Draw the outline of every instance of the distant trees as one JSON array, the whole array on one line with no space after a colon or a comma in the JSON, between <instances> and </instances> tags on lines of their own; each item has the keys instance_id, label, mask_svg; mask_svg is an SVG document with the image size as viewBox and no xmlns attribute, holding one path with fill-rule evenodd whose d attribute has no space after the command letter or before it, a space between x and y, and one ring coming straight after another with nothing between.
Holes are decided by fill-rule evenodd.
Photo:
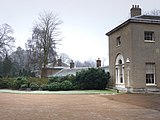
<instances>
[{"instance_id":1,"label":"distant trees","mask_svg":"<svg viewBox=\"0 0 160 120\"><path fill-rule=\"evenodd\" d=\"M88 60L83 62L77 61L76 62L76 67L95 67L96 65L95 61L91 60Z\"/></svg>"},{"instance_id":2,"label":"distant trees","mask_svg":"<svg viewBox=\"0 0 160 120\"><path fill-rule=\"evenodd\" d=\"M149 15L159 16L160 14L160 10L154 9L149 12L145 12L144 14Z\"/></svg>"},{"instance_id":3,"label":"distant trees","mask_svg":"<svg viewBox=\"0 0 160 120\"><path fill-rule=\"evenodd\" d=\"M28 50L30 57L33 56L35 57L32 57L33 61L35 61L39 63L39 66L45 68L48 63L50 62L55 63L57 55L56 48L57 43L61 40L60 35L58 28L60 24L61 26L62 22L57 15L55 15L51 12L52 13L48 13L44 12L44 14L40 14L39 17L38 21L36 23L33 28L32 39L27 42L29 43L26 44L28 48Z\"/></svg>"},{"instance_id":4,"label":"distant trees","mask_svg":"<svg viewBox=\"0 0 160 120\"><path fill-rule=\"evenodd\" d=\"M11 60L8 55L10 51L11 51L14 46L15 39L14 38L12 35L13 34L13 30L10 25L9 25L5 23L5 24L0 25L0 76L5 76L9 75L10 72L12 68L12 64Z\"/></svg>"},{"instance_id":5,"label":"distant trees","mask_svg":"<svg viewBox=\"0 0 160 120\"><path fill-rule=\"evenodd\" d=\"M3 76L6 77L6 76L10 76L10 74L12 67L12 62L8 55L7 54L3 62L3 63L2 67L3 66L2 68L3 72Z\"/></svg>"},{"instance_id":6,"label":"distant trees","mask_svg":"<svg viewBox=\"0 0 160 120\"><path fill-rule=\"evenodd\" d=\"M11 55L8 55L7 53L5 57L0 59L0 76L2 77L6 77L11 76L9 77L24 76L28 76L32 75L31 72L30 68L29 70L27 66L26 51L20 47L18 47L17 50L9 54Z\"/></svg>"},{"instance_id":7,"label":"distant trees","mask_svg":"<svg viewBox=\"0 0 160 120\"><path fill-rule=\"evenodd\" d=\"M11 36L12 33L13 35L13 30L10 25L9 25L5 23L6 24L2 24L0 27L0 54L1 56L5 56L8 52L9 50L13 48L13 45L15 41L14 37Z\"/></svg>"},{"instance_id":8,"label":"distant trees","mask_svg":"<svg viewBox=\"0 0 160 120\"><path fill-rule=\"evenodd\" d=\"M61 53L60 56L63 64L64 63L69 64L71 60L71 58L65 53Z\"/></svg>"},{"instance_id":9,"label":"distant trees","mask_svg":"<svg viewBox=\"0 0 160 120\"><path fill-rule=\"evenodd\" d=\"M41 55L40 57L41 53L39 53L38 48L36 46L35 40L34 42L32 39L28 39L26 45L26 56L27 62L26 67L31 70L40 69L40 63L41 65L40 60L39 58L41 57Z\"/></svg>"}]
</instances>

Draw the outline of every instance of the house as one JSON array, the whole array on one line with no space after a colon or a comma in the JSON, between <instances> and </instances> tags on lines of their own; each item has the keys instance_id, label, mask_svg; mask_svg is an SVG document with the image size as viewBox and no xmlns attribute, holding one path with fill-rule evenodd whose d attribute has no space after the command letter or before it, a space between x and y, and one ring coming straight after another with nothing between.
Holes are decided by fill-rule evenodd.
<instances>
[{"instance_id":1,"label":"house","mask_svg":"<svg viewBox=\"0 0 160 120\"><path fill-rule=\"evenodd\" d=\"M155 91L159 91L160 89L160 75L159 70L160 72L160 16L145 15L141 15L141 8L137 5L133 5L131 9L130 10L131 17L127 20L110 31L105 34L109 37L109 70L111 77L110 83L109 83L111 87L115 87L116 89L125 90L129 92L138 92Z\"/></svg>"},{"instance_id":2,"label":"house","mask_svg":"<svg viewBox=\"0 0 160 120\"><path fill-rule=\"evenodd\" d=\"M74 64L73 59L70 63L70 67L66 67L62 69L56 73L48 76L49 77L53 77L58 76L58 77L70 75L74 75L75 76L77 72L81 72L82 70L86 70L91 67L74 67ZM110 67L106 66L101 67L101 60L99 59L97 60L96 61L96 68L100 68L104 70L106 73L109 72L109 68Z\"/></svg>"},{"instance_id":3,"label":"house","mask_svg":"<svg viewBox=\"0 0 160 120\"><path fill-rule=\"evenodd\" d=\"M41 73L39 73L39 76L43 77L47 77L51 75L55 74L61 70L68 67L68 65L64 63L63 63L61 58L59 58L56 63L56 64L53 65L53 63L47 65L46 68L42 68Z\"/></svg>"}]
</instances>

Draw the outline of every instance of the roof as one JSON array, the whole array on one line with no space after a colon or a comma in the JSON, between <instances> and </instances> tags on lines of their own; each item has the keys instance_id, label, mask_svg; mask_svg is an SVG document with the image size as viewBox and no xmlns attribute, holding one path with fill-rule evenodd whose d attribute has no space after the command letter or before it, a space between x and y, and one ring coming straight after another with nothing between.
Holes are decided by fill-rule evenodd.
<instances>
[{"instance_id":1,"label":"roof","mask_svg":"<svg viewBox=\"0 0 160 120\"><path fill-rule=\"evenodd\" d=\"M76 75L76 73L82 71L82 70L86 70L91 67L78 67L76 68L65 68L61 70L53 75L48 76L50 77L57 76L63 76L72 75ZM103 66L105 67L100 67L104 70L106 71L104 72L109 72L109 66Z\"/></svg>"},{"instance_id":2,"label":"roof","mask_svg":"<svg viewBox=\"0 0 160 120\"><path fill-rule=\"evenodd\" d=\"M138 16L132 17L121 24L116 27L110 31L106 33L107 36L111 35L113 33L123 27L130 23L143 23L147 24L145 23L150 24L160 24L160 16L146 15L142 15Z\"/></svg>"},{"instance_id":3,"label":"roof","mask_svg":"<svg viewBox=\"0 0 160 120\"><path fill-rule=\"evenodd\" d=\"M89 68L87 67L81 67L77 68L65 68L61 70L53 75L48 76L50 77L55 76L63 76L72 75L76 75L76 73L82 71L80 70L85 70Z\"/></svg>"}]
</instances>

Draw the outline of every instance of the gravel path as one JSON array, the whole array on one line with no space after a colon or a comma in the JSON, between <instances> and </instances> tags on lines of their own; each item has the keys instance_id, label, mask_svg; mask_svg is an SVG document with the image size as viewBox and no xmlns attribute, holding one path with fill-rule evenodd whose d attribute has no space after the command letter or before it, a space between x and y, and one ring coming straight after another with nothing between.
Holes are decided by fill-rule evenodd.
<instances>
[{"instance_id":1,"label":"gravel path","mask_svg":"<svg viewBox=\"0 0 160 120\"><path fill-rule=\"evenodd\" d=\"M111 95L52 95L30 94L16 94L4 93L0 93L0 120L159 120L160 118L160 95L144 94L131 94Z\"/></svg>"}]
</instances>

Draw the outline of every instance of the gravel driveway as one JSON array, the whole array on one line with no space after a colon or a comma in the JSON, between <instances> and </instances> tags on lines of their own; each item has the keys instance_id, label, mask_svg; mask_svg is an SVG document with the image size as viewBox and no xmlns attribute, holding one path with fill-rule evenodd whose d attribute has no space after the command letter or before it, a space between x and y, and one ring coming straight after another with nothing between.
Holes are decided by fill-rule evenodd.
<instances>
[{"instance_id":1,"label":"gravel driveway","mask_svg":"<svg viewBox=\"0 0 160 120\"><path fill-rule=\"evenodd\" d=\"M0 120L159 120L160 118L160 95L146 94L130 94L110 95L52 95L30 94L16 94L4 93L0 93Z\"/></svg>"}]
</instances>

